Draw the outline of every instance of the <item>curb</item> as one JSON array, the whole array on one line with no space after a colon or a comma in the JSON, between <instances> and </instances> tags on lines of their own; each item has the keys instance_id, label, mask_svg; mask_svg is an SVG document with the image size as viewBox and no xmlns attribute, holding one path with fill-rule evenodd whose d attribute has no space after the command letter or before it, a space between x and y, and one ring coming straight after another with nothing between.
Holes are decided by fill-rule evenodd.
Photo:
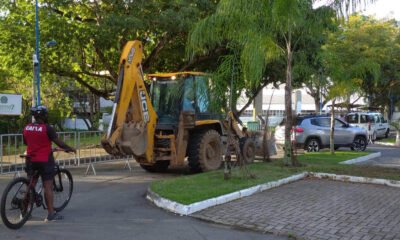
<instances>
[{"instance_id":1,"label":"curb","mask_svg":"<svg viewBox=\"0 0 400 240\"><path fill-rule=\"evenodd\" d=\"M331 174L327 173L309 172L305 172L275 181L262 184L245 189L235 192L187 205L182 204L162 197L148 189L147 192L146 198L157 206L171 212L181 215L186 216L213 206L219 205L225 203L258 193L270 189L286 184L301 180L307 177L312 177L320 179L328 179L337 181L359 183L365 183L382 185L400 188L400 181L373 178ZM340 164L351 164L369 160L370 159L381 156L381 152L376 152L362 157L342 162Z\"/></svg>"},{"instance_id":2,"label":"curb","mask_svg":"<svg viewBox=\"0 0 400 240\"><path fill-rule=\"evenodd\" d=\"M395 143L383 142L375 142L375 144L389 146L396 146Z\"/></svg>"},{"instance_id":3,"label":"curb","mask_svg":"<svg viewBox=\"0 0 400 240\"><path fill-rule=\"evenodd\" d=\"M218 205L244 197L273 188L303 179L308 176L308 172L306 172L299 174L275 181L262 184L238 191L217 197L202 201L187 205L181 204L162 197L152 191L148 189L146 198L157 206L159 207L180 215L189 215L196 212L203 210L210 207Z\"/></svg>"},{"instance_id":4,"label":"curb","mask_svg":"<svg viewBox=\"0 0 400 240\"><path fill-rule=\"evenodd\" d=\"M368 155L364 156L349 160L338 163L340 164L353 164L362 162L367 161L371 159L376 158L381 156L381 152L375 152L377 153L372 153Z\"/></svg>"}]
</instances>

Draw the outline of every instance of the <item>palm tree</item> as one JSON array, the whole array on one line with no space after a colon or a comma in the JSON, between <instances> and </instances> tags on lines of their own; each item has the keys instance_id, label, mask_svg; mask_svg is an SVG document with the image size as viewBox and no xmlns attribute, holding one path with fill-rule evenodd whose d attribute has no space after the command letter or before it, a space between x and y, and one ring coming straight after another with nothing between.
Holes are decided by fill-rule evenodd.
<instances>
[{"instance_id":1,"label":"palm tree","mask_svg":"<svg viewBox=\"0 0 400 240\"><path fill-rule=\"evenodd\" d=\"M188 51L192 56L207 53L218 47L225 47L229 55L235 55L235 65L224 62L219 65L225 68L219 71L225 72L239 67L238 82L244 82L243 88L259 85L263 80L268 81L268 65L272 62L284 62L285 68L285 108L286 114L285 137L285 153L284 158L287 165L295 166L300 165L293 153L290 134L292 127L292 77L293 55L298 49L299 44L305 37L313 36L317 37L323 31L324 27L331 23L332 17L336 15L334 10L338 9L338 16L342 16L360 4L374 2L374 0L321 0L317 1L311 0L221 0L214 14L199 22L192 31L189 38ZM325 4L317 8L312 7L315 2L324 2Z\"/></svg>"}]
</instances>

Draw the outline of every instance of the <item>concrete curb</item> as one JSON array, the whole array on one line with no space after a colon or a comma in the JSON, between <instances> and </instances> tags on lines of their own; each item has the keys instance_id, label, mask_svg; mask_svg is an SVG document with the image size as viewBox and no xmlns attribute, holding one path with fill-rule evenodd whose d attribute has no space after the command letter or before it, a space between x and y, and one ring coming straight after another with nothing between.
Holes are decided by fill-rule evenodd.
<instances>
[{"instance_id":1,"label":"concrete curb","mask_svg":"<svg viewBox=\"0 0 400 240\"><path fill-rule=\"evenodd\" d=\"M324 173L312 172L305 172L275 181L262 184L242 190L206 200L187 205L181 204L162 197L148 189L146 198L157 206L171 212L181 215L189 215L204 209L248 196L276 187L303 179L307 177L312 177L320 179L327 179L346 182L362 183L366 183L384 185L392 187L400 187L400 181L362 177ZM380 152L376 153L373 153L369 155L346 161L340 163L342 164L350 164L367 160L381 156Z\"/></svg>"},{"instance_id":2,"label":"concrete curb","mask_svg":"<svg viewBox=\"0 0 400 240\"><path fill-rule=\"evenodd\" d=\"M371 159L376 158L381 156L381 152L375 152L377 153L372 153L368 155L364 156L349 160L341 162L339 163L342 164L353 164L362 162L367 161Z\"/></svg>"},{"instance_id":3,"label":"concrete curb","mask_svg":"<svg viewBox=\"0 0 400 240\"><path fill-rule=\"evenodd\" d=\"M395 143L383 142L375 142L375 144L389 146L396 146Z\"/></svg>"},{"instance_id":4,"label":"concrete curb","mask_svg":"<svg viewBox=\"0 0 400 240\"><path fill-rule=\"evenodd\" d=\"M148 189L146 198L157 206L159 207L180 215L189 215L198 211L204 210L204 209L221 204L248 196L276 187L293 182L300 180L308 176L308 172L305 172L300 174L294 175L287 178L281 179L277 181L270 182L245 189L217 197L202 201L187 205L184 205L170 200L162 197Z\"/></svg>"},{"instance_id":5,"label":"concrete curb","mask_svg":"<svg viewBox=\"0 0 400 240\"><path fill-rule=\"evenodd\" d=\"M328 179L338 181L348 182L355 183L363 183L374 184L383 185L387 186L400 188L400 181L382 179L363 177L352 176L346 175L339 175L327 173L319 173L309 172L309 176L321 179Z\"/></svg>"}]
</instances>

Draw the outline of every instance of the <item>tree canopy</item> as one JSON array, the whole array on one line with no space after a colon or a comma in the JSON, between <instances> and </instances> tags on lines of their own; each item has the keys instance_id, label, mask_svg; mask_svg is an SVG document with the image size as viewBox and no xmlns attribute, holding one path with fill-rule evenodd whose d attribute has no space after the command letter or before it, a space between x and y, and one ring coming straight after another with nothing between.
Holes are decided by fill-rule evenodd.
<instances>
[{"instance_id":1,"label":"tree canopy","mask_svg":"<svg viewBox=\"0 0 400 240\"><path fill-rule=\"evenodd\" d=\"M42 89L55 89L55 85L61 88L78 86L100 96L108 98L113 89L116 78L120 53L123 46L129 40L138 39L144 43L146 58L143 65L146 72L161 71L176 71L186 65L185 50L186 36L189 30L195 22L212 12L218 0L190 0L186 1L174 0L100 1L81 0L77 1L55 0L44 0L39 2L41 69L43 84ZM32 1L22 0L20 1L1 1L0 6L0 29L2 33L0 37L0 76L3 82L9 82L8 88L23 81L29 87L32 80L32 57L35 47L35 6ZM46 48L46 41L55 40L58 44L52 48ZM30 89L16 89L25 95L29 95ZM43 94L45 99L48 94Z\"/></svg>"},{"instance_id":2,"label":"tree canopy","mask_svg":"<svg viewBox=\"0 0 400 240\"><path fill-rule=\"evenodd\" d=\"M348 101L350 95L355 92L368 99L370 105L375 107L388 105L390 96L398 93L399 65L400 54L399 35L399 28L394 20L377 20L371 17L352 15L348 21L342 24L339 30L331 33L328 41L323 47L323 56L325 68L328 74L332 77L333 81L346 83L345 85L353 89L352 91L348 91L343 97ZM333 94L338 95L339 93Z\"/></svg>"}]
</instances>

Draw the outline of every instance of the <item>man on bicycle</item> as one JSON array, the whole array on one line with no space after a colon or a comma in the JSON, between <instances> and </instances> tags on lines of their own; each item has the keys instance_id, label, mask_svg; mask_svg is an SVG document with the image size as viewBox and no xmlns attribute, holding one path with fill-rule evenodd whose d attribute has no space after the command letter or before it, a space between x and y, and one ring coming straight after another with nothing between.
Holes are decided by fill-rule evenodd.
<instances>
[{"instance_id":1,"label":"man on bicycle","mask_svg":"<svg viewBox=\"0 0 400 240\"><path fill-rule=\"evenodd\" d=\"M47 123L48 117L48 109L44 106L38 106L36 107L32 107L30 112L35 121L24 127L23 134L24 143L27 145L27 154L30 160L27 164L27 169L34 171L38 171L43 181L45 200L47 207L48 215L45 221L63 220L63 216L55 212L53 205L53 179L55 172L55 162L52 150L52 142L67 152L77 152L74 148L70 147L57 137L56 130Z\"/></svg>"}]
</instances>

